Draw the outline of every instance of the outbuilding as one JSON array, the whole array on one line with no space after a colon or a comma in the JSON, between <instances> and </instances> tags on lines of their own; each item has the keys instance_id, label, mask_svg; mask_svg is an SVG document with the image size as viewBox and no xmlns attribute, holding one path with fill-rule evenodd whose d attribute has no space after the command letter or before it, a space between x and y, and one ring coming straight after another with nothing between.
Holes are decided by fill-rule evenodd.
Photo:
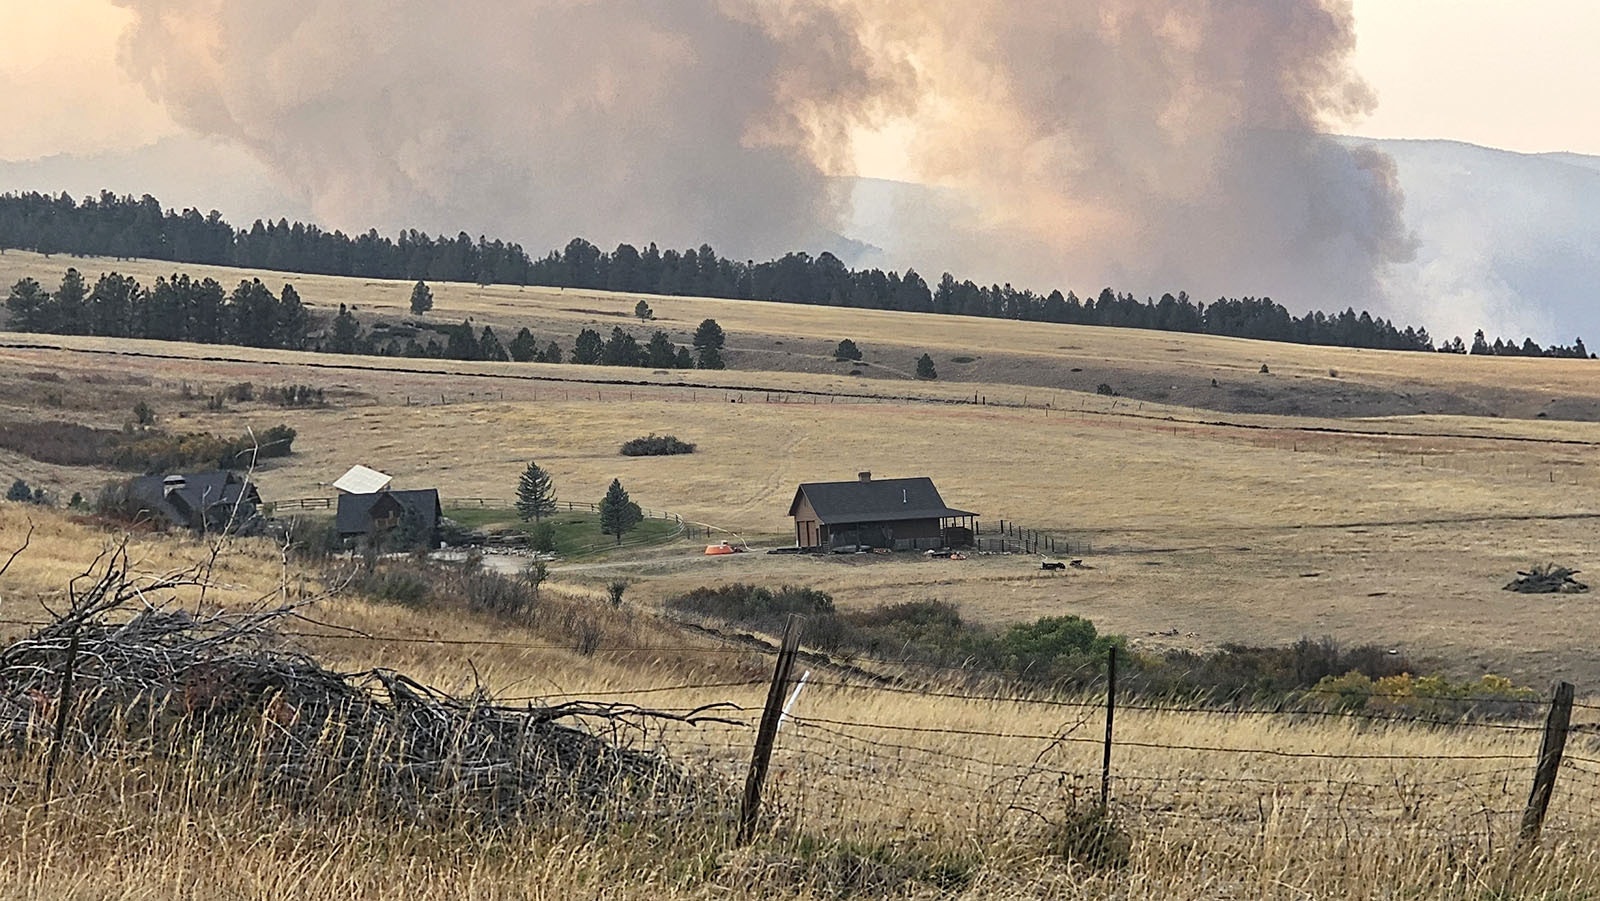
<instances>
[{"instance_id":1,"label":"outbuilding","mask_svg":"<svg viewBox=\"0 0 1600 901\"><path fill-rule=\"evenodd\" d=\"M869 472L861 472L854 481L810 483L799 485L788 513L795 523L798 548L833 550L876 548L899 550L917 550L971 546L978 514L948 507L929 477L874 480Z\"/></svg>"}]
</instances>

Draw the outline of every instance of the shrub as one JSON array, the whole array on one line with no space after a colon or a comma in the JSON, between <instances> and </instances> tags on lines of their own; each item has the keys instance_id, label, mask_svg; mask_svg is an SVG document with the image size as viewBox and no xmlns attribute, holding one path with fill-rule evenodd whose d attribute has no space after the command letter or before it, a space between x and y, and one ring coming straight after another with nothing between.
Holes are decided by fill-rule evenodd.
<instances>
[{"instance_id":1,"label":"shrub","mask_svg":"<svg viewBox=\"0 0 1600 901\"><path fill-rule=\"evenodd\" d=\"M1100 383L1096 389L1096 394L1104 396L1117 396L1117 392L1107 383Z\"/></svg>"},{"instance_id":2,"label":"shrub","mask_svg":"<svg viewBox=\"0 0 1600 901\"><path fill-rule=\"evenodd\" d=\"M552 522L540 521L530 531L528 537L528 544L531 549L539 552L550 553L556 551L556 530Z\"/></svg>"},{"instance_id":3,"label":"shrub","mask_svg":"<svg viewBox=\"0 0 1600 901\"><path fill-rule=\"evenodd\" d=\"M685 442L672 435L657 436L653 434L629 440L621 446L620 453L626 456L657 456L686 454L693 453L696 447L694 444Z\"/></svg>"},{"instance_id":4,"label":"shrub","mask_svg":"<svg viewBox=\"0 0 1600 901\"><path fill-rule=\"evenodd\" d=\"M834 613L832 597L819 590L793 586L783 586L776 593L763 587L740 583L699 588L666 601L669 609L755 625L781 624L789 613L814 616Z\"/></svg>"},{"instance_id":5,"label":"shrub","mask_svg":"<svg viewBox=\"0 0 1600 901\"><path fill-rule=\"evenodd\" d=\"M853 341L847 338L840 341L835 350L833 358L837 361L860 361L863 357L863 353Z\"/></svg>"},{"instance_id":6,"label":"shrub","mask_svg":"<svg viewBox=\"0 0 1600 901\"><path fill-rule=\"evenodd\" d=\"M959 355L951 357L951 363L964 364L975 362L977 358L969 355Z\"/></svg>"},{"instance_id":7,"label":"shrub","mask_svg":"<svg viewBox=\"0 0 1600 901\"><path fill-rule=\"evenodd\" d=\"M629 583L625 580L618 579L610 581L607 585L607 591L608 599L613 607L621 607L623 602L625 593Z\"/></svg>"},{"instance_id":8,"label":"shrub","mask_svg":"<svg viewBox=\"0 0 1600 901\"><path fill-rule=\"evenodd\" d=\"M149 426L154 424L156 420L156 415L154 410L146 401L140 400L134 406L133 411L135 423L140 426Z\"/></svg>"},{"instance_id":9,"label":"shrub","mask_svg":"<svg viewBox=\"0 0 1600 901\"><path fill-rule=\"evenodd\" d=\"M307 385L294 384L283 386L275 386L264 388L261 393L261 400L290 408L326 407L324 390Z\"/></svg>"}]
</instances>

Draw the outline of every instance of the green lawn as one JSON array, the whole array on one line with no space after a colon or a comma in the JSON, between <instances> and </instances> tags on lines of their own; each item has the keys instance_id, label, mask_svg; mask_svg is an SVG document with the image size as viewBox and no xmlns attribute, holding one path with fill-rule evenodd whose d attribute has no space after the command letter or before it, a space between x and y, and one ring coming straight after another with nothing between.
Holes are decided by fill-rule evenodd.
<instances>
[{"instance_id":1,"label":"green lawn","mask_svg":"<svg viewBox=\"0 0 1600 901\"><path fill-rule=\"evenodd\" d=\"M616 537L600 533L599 514L586 511L557 513L544 519L555 526L556 553L565 558L600 552L617 547ZM465 526L477 529L513 529L526 533L530 532L535 523L520 521L512 508L446 508L443 515ZM636 547L666 542L676 536L682 527L673 519L647 518L623 536L622 547Z\"/></svg>"}]
</instances>

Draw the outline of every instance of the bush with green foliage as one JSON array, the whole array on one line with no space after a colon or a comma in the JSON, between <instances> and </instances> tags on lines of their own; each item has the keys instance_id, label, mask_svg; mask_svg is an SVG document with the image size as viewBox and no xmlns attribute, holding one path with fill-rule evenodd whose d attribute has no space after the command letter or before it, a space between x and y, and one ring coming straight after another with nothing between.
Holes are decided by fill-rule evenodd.
<instances>
[{"instance_id":1,"label":"bush with green foliage","mask_svg":"<svg viewBox=\"0 0 1600 901\"><path fill-rule=\"evenodd\" d=\"M528 532L528 545L530 549L543 553L551 553L556 550L557 542L557 533L553 523L541 521L535 524L533 528Z\"/></svg>"},{"instance_id":2,"label":"bush with green foliage","mask_svg":"<svg viewBox=\"0 0 1600 901\"><path fill-rule=\"evenodd\" d=\"M863 353L853 340L847 338L840 341L835 350L833 358L837 361L860 361L863 357Z\"/></svg>"},{"instance_id":3,"label":"bush with green foliage","mask_svg":"<svg viewBox=\"0 0 1600 901\"><path fill-rule=\"evenodd\" d=\"M937 375L932 357L925 352L916 362L915 371L916 378L924 380L932 380L937 379Z\"/></svg>"},{"instance_id":4,"label":"bush with green foliage","mask_svg":"<svg viewBox=\"0 0 1600 901\"><path fill-rule=\"evenodd\" d=\"M658 436L652 433L650 435L629 440L620 447L620 454L627 456L656 456L690 454L696 450L695 444L682 441L675 436L669 435Z\"/></svg>"}]
</instances>

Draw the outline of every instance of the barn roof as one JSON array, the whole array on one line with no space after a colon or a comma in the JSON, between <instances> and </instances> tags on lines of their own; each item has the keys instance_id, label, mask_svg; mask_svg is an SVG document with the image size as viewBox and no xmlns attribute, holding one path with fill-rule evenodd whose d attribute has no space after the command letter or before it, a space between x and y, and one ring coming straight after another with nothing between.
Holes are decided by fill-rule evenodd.
<instances>
[{"instance_id":1,"label":"barn roof","mask_svg":"<svg viewBox=\"0 0 1600 901\"><path fill-rule=\"evenodd\" d=\"M973 516L978 514L948 507L929 477L912 478L813 483L800 484L789 510L789 516L794 516L803 496L808 501L822 523L832 525L862 522L883 522Z\"/></svg>"},{"instance_id":2,"label":"barn roof","mask_svg":"<svg viewBox=\"0 0 1600 901\"><path fill-rule=\"evenodd\" d=\"M381 491L387 488L392 480L391 476L357 463L332 484L337 491L352 494L369 494Z\"/></svg>"},{"instance_id":3,"label":"barn roof","mask_svg":"<svg viewBox=\"0 0 1600 901\"><path fill-rule=\"evenodd\" d=\"M437 489L415 489L411 490L396 490L367 494L341 494L338 499L335 521L338 533L342 535L357 535L366 533L372 527L372 508L385 498L390 498L399 503L401 507L418 515L425 533L432 534L437 527L442 512Z\"/></svg>"}]
</instances>

